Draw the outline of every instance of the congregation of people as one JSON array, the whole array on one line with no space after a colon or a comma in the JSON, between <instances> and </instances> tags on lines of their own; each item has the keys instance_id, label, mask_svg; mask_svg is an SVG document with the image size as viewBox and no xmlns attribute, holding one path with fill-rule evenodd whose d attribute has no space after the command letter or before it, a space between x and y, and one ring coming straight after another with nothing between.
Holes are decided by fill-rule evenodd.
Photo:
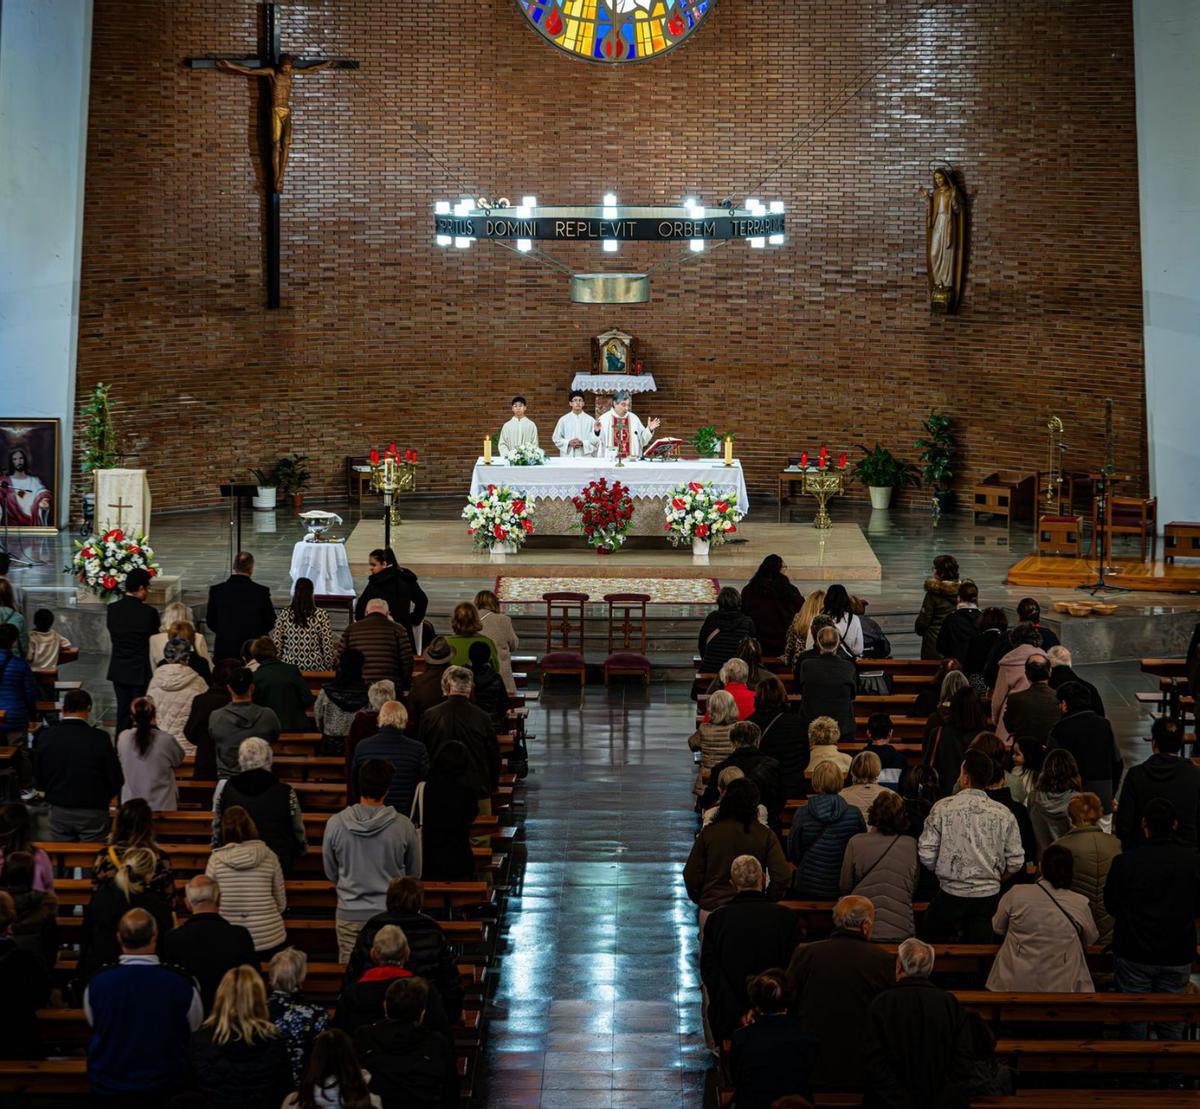
<instances>
[{"instance_id":1,"label":"congregation of people","mask_svg":"<svg viewBox=\"0 0 1200 1109\"><path fill-rule=\"evenodd\" d=\"M1012 1074L993 1058L994 1040L979 1017L933 981L937 944L993 945L987 991L1028 993L1183 993L1190 983L1200 908L1200 768L1184 755L1182 723L1166 714L1153 720L1150 757L1126 767L1097 688L1074 673L1071 654L1041 622L1038 601L1023 598L1011 628L1001 607L980 609L979 590L946 554L935 559L914 628L932 672L911 710L927 716L919 756L897 751L892 718L881 711L866 715L867 744L857 740L856 701L891 689L869 660L886 657L891 646L862 603L837 584L801 597L779 558L768 558L744 589L723 588L699 635L700 677L712 674L689 746L697 762L693 793L702 824L682 871L687 894L697 907L706 1039L738 1109L823 1090L856 1091L871 1105L966 1105L972 1096L1012 1092ZM1125 1025L1127 1039L1181 1039L1182 1023ZM1098 982L1087 957L1095 944L1112 953L1112 973ZM830 926L812 933L811 916L789 902L826 906ZM763 659L779 660L792 671L791 696Z\"/></svg>"},{"instance_id":2,"label":"congregation of people","mask_svg":"<svg viewBox=\"0 0 1200 1109\"><path fill-rule=\"evenodd\" d=\"M254 580L254 557L240 552L228 580L210 588L205 616L212 648L186 604L170 603L160 613L148 603L150 574L134 569L105 615L112 648L108 672L117 720L112 734L94 721L97 705L83 687L65 690L56 719L24 737L39 696L34 671L57 667L59 643L40 611L27 641L20 620L0 624L0 702L8 735L21 737L21 800L0 807L0 1024L0 1057L37 1058L43 1051L33 1013L48 1004L81 1006L91 1028L86 1071L95 1104L119 1106L199 1105L253 1107L452 1106L459 1102L459 1076L452 1027L462 1014L463 990L454 952L437 920L423 912L423 881L457 882L476 878L471 826L489 807L501 773L496 730L505 728L517 636L490 590L456 607L448 635L438 635L426 620L427 596L388 548L371 553L371 574L346 631L337 636L308 579L298 579L289 604L276 612L268 588ZM336 899L336 952L347 973L333 1012L303 1000L307 955L290 942L287 884L301 857L314 852ZM296 790L272 765L280 736L320 731L319 755L344 761L348 805L328 818L314 842ZM211 849L206 866L179 891L169 855L155 837L157 817L178 812L184 763L212 793ZM74 967L60 958L55 867L37 840L96 845ZM424 632L424 671L414 676L416 630ZM305 674L332 673L314 698ZM44 809L45 832L34 836L34 813ZM12 599L10 584L0 576L0 602Z\"/></svg>"}]
</instances>

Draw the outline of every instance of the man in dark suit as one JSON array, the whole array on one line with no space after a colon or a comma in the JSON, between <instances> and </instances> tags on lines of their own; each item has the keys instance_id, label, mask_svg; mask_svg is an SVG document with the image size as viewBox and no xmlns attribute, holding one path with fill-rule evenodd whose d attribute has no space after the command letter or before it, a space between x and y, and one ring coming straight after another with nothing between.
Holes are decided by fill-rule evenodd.
<instances>
[{"instance_id":1,"label":"man in dark suit","mask_svg":"<svg viewBox=\"0 0 1200 1109\"><path fill-rule=\"evenodd\" d=\"M62 713L58 722L37 732L33 754L35 786L43 793L50 808L50 839L61 842L103 842L110 828L109 806L124 784L124 776L111 739L106 732L88 724L93 700L85 690L77 689L64 693Z\"/></svg>"},{"instance_id":2,"label":"man in dark suit","mask_svg":"<svg viewBox=\"0 0 1200 1109\"><path fill-rule=\"evenodd\" d=\"M1050 666L1046 655L1037 653L1029 655L1024 664L1025 676L1029 683L1028 688L1008 695L1004 711L1004 724L1010 736L1031 736L1045 743L1052 729L1060 720L1059 696L1049 686Z\"/></svg>"},{"instance_id":3,"label":"man in dark suit","mask_svg":"<svg viewBox=\"0 0 1200 1109\"><path fill-rule=\"evenodd\" d=\"M707 918L701 940L700 969L707 1005L707 1020L714 1047L729 1038L749 1006L747 983L751 977L773 967L787 967L799 938L797 914L766 896L763 867L753 855L743 855L734 860L730 873L730 880L736 892L733 898Z\"/></svg>"},{"instance_id":4,"label":"man in dark suit","mask_svg":"<svg viewBox=\"0 0 1200 1109\"><path fill-rule=\"evenodd\" d=\"M107 678L113 685L116 701L117 734L131 726L130 707L134 699L144 695L152 675L149 654L149 639L159 631L160 615L146 602L151 576L149 571L140 568L129 571L123 586L124 595L106 608L106 622L112 646Z\"/></svg>"},{"instance_id":5,"label":"man in dark suit","mask_svg":"<svg viewBox=\"0 0 1200 1109\"><path fill-rule=\"evenodd\" d=\"M210 587L205 622L215 632L214 663L226 658L241 658L244 643L269 634L275 624L276 616L269 589L251 580L254 568L253 554L241 551L235 558L232 575L224 582Z\"/></svg>"},{"instance_id":6,"label":"man in dark suit","mask_svg":"<svg viewBox=\"0 0 1200 1109\"><path fill-rule=\"evenodd\" d=\"M1046 653L1051 667L1049 682L1050 687L1057 692L1061 686L1070 682L1078 682L1088 690L1091 700L1091 708L1098 716L1107 717L1099 691L1096 686L1080 677L1072 668L1072 655L1068 648L1060 644L1050 648Z\"/></svg>"},{"instance_id":7,"label":"man in dark suit","mask_svg":"<svg viewBox=\"0 0 1200 1109\"><path fill-rule=\"evenodd\" d=\"M1046 744L1048 751L1060 748L1068 751L1075 757L1084 791L1098 794L1106 813L1110 811L1124 772L1124 763L1115 739L1111 723L1092 709L1091 695L1081 683L1069 682L1060 687L1056 695L1060 702L1062 715L1049 732Z\"/></svg>"},{"instance_id":8,"label":"man in dark suit","mask_svg":"<svg viewBox=\"0 0 1200 1109\"><path fill-rule=\"evenodd\" d=\"M853 662L839 653L840 635L835 627L825 626L818 631L816 636L817 656L803 657L796 671L795 691L802 694L800 714L805 731L818 716L831 716L838 723L842 739L854 739L855 725L853 702L857 691L857 671Z\"/></svg>"},{"instance_id":9,"label":"man in dark suit","mask_svg":"<svg viewBox=\"0 0 1200 1109\"><path fill-rule=\"evenodd\" d=\"M421 719L419 738L428 748L431 763L436 761L437 753L446 742L457 741L467 748L469 764L462 783L475 792L480 801L480 814L490 814L491 792L499 783L499 751L495 729L490 716L471 702L473 690L473 675L469 669L451 665L443 674L442 686L447 698L445 702L428 710Z\"/></svg>"},{"instance_id":10,"label":"man in dark suit","mask_svg":"<svg viewBox=\"0 0 1200 1109\"><path fill-rule=\"evenodd\" d=\"M258 967L254 944L248 929L225 920L219 915L220 891L216 881L204 875L196 875L188 882L185 891L185 901L192 915L161 938L159 955L163 962L181 967L192 975L199 985L204 1012L210 1013L218 985L227 971L241 965Z\"/></svg>"}]
</instances>

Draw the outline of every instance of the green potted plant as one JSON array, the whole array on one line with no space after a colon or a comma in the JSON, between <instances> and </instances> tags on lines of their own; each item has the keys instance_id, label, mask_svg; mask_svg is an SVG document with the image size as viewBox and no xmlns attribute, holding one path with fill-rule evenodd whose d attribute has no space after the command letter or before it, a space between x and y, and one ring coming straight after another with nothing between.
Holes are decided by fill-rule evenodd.
<instances>
[{"instance_id":1,"label":"green potted plant","mask_svg":"<svg viewBox=\"0 0 1200 1109\"><path fill-rule=\"evenodd\" d=\"M898 458L877 442L870 450L863 444L858 445L864 456L853 465L852 476L863 482L868 488L873 509L886 509L889 505L895 488L902 485L914 486L920 484L916 466Z\"/></svg>"},{"instance_id":2,"label":"green potted plant","mask_svg":"<svg viewBox=\"0 0 1200 1109\"><path fill-rule=\"evenodd\" d=\"M939 516L952 505L953 493L950 487L961 465L961 457L952 429L952 417L932 409L930 415L922 422L926 435L917 439L915 444L921 451L922 474L925 485L932 488L932 503L935 516Z\"/></svg>"},{"instance_id":3,"label":"green potted plant","mask_svg":"<svg viewBox=\"0 0 1200 1109\"><path fill-rule=\"evenodd\" d=\"M278 460L274 469L279 489L292 498L294 510L299 513L303 505L303 492L311 480L311 473L306 466L307 457L294 453Z\"/></svg>"},{"instance_id":4,"label":"green potted plant","mask_svg":"<svg viewBox=\"0 0 1200 1109\"><path fill-rule=\"evenodd\" d=\"M734 433L719 434L714 425L708 425L700 428L688 440L695 448L698 455L702 458L720 455L723 449L724 440L727 434L732 439Z\"/></svg>"},{"instance_id":5,"label":"green potted plant","mask_svg":"<svg viewBox=\"0 0 1200 1109\"><path fill-rule=\"evenodd\" d=\"M83 474L91 474L116 467L120 460L111 408L110 395L111 386L100 382L95 387L87 404L81 411L81 416L84 421L79 433L83 448L80 469ZM93 480L82 492L85 515L88 519L94 519L95 494Z\"/></svg>"},{"instance_id":6,"label":"green potted plant","mask_svg":"<svg viewBox=\"0 0 1200 1109\"><path fill-rule=\"evenodd\" d=\"M259 468L251 468L250 472L254 477L257 483L257 491L252 500L252 507L257 510L275 510L277 501L277 489L279 482L277 467L273 466L265 469Z\"/></svg>"}]
</instances>

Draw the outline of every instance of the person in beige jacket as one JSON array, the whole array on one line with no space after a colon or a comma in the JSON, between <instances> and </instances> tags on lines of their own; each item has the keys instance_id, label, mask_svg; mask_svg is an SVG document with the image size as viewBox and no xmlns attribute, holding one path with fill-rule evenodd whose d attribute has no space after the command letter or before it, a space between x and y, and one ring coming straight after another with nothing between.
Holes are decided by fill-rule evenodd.
<instances>
[{"instance_id":1,"label":"person in beige jacket","mask_svg":"<svg viewBox=\"0 0 1200 1109\"><path fill-rule=\"evenodd\" d=\"M878 784L878 778L881 772L881 761L878 755L869 751L861 751L853 758L849 771L852 784L841 791L840 795L850 804L858 808L862 813L864 822L870 824L869 815L873 803L880 794L890 792L887 788ZM815 761L809 764L815 766Z\"/></svg>"},{"instance_id":2,"label":"person in beige jacket","mask_svg":"<svg viewBox=\"0 0 1200 1109\"><path fill-rule=\"evenodd\" d=\"M993 930L1004 937L987 981L986 989L996 992L1094 992L1094 987L1086 960L1086 947L1096 942L1099 934L1087 897L1072 891L1073 857L1068 849L1054 844L1043 852L1040 877L1036 883L1012 886L1001 898L992 922Z\"/></svg>"},{"instance_id":3,"label":"person in beige jacket","mask_svg":"<svg viewBox=\"0 0 1200 1109\"><path fill-rule=\"evenodd\" d=\"M1087 898L1099 932L1098 943L1105 947L1112 942L1114 920L1104 907L1103 896L1108 874L1114 858L1122 852L1119 838L1104 832L1099 823L1104 811L1101 800L1096 793L1085 792L1074 795L1067 806L1072 829L1056 841L1057 845L1066 848L1073 856L1074 868L1071 889Z\"/></svg>"},{"instance_id":4,"label":"person in beige jacket","mask_svg":"<svg viewBox=\"0 0 1200 1109\"><path fill-rule=\"evenodd\" d=\"M516 693L516 689L512 666L512 652L520 646L510 617L500 611L500 605L495 593L489 590L482 590L475 595L474 602L479 615L483 635L491 640L495 647L499 661L498 671L510 696Z\"/></svg>"},{"instance_id":5,"label":"person in beige jacket","mask_svg":"<svg viewBox=\"0 0 1200 1109\"><path fill-rule=\"evenodd\" d=\"M837 721L828 716L819 716L812 721L808 728L808 738L810 749L808 767L810 771L824 761L835 763L844 775L849 774L853 761L852 756L839 750L837 745L841 734Z\"/></svg>"},{"instance_id":6,"label":"person in beige jacket","mask_svg":"<svg viewBox=\"0 0 1200 1109\"><path fill-rule=\"evenodd\" d=\"M259 837L255 824L243 807L235 805L224 809L221 820L221 836L225 845L211 853L205 874L216 881L221 891L220 915L230 923L244 927L250 932L259 958L267 958L286 943L286 930L282 915L287 906L284 878L278 858Z\"/></svg>"},{"instance_id":7,"label":"person in beige jacket","mask_svg":"<svg viewBox=\"0 0 1200 1109\"><path fill-rule=\"evenodd\" d=\"M187 662L191 649L184 639L175 638L168 641L164 649L164 662L154 670L146 695L153 700L156 710L158 727L174 737L186 754L193 754L196 748L186 739L184 734L193 701L197 696L208 692L209 685Z\"/></svg>"},{"instance_id":8,"label":"person in beige jacket","mask_svg":"<svg viewBox=\"0 0 1200 1109\"><path fill-rule=\"evenodd\" d=\"M720 689L709 698L708 707L709 719L701 724L695 733L689 737L688 743L690 750L700 752L700 769L694 782L693 791L698 803L706 788L703 770L710 771L732 754L734 748L729 736L734 725L738 722L739 716L736 702L732 694Z\"/></svg>"}]
</instances>

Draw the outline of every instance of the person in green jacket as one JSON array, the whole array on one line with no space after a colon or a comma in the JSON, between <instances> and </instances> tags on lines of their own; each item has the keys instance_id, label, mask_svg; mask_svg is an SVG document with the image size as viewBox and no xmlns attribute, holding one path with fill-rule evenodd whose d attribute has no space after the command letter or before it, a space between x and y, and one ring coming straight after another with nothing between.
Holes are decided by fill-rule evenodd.
<instances>
[{"instance_id":1,"label":"person in green jacket","mask_svg":"<svg viewBox=\"0 0 1200 1109\"><path fill-rule=\"evenodd\" d=\"M254 673L254 703L272 710L278 718L282 732L311 731L313 726L306 712L315 700L302 673L295 665L281 661L278 657L278 649L268 635L255 640L251 647L252 658L259 664Z\"/></svg>"},{"instance_id":2,"label":"person in green jacket","mask_svg":"<svg viewBox=\"0 0 1200 1109\"><path fill-rule=\"evenodd\" d=\"M921 659L939 659L941 656L937 649L938 636L945 619L956 609L959 584L959 568L956 559L949 555L940 555L933 560L933 577L926 579L924 584L925 594L923 605L915 620L915 631L922 636Z\"/></svg>"}]
</instances>

